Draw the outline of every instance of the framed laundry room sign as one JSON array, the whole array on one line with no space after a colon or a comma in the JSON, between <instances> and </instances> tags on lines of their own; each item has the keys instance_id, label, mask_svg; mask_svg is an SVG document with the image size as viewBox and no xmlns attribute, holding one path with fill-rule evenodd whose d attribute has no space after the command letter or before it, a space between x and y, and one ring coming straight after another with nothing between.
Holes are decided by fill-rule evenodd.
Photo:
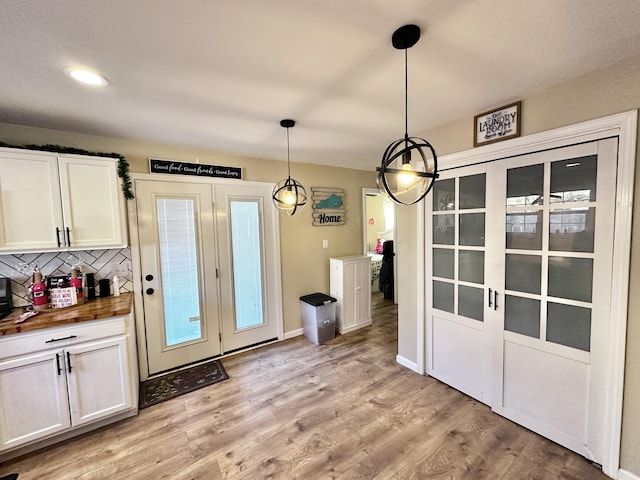
<instances>
[{"instance_id":1,"label":"framed laundry room sign","mask_svg":"<svg viewBox=\"0 0 640 480\"><path fill-rule=\"evenodd\" d=\"M197 176L202 177L228 178L242 180L242 167L221 166L196 163L190 163L172 160L168 160L149 158L149 169L150 173Z\"/></svg>"},{"instance_id":2,"label":"framed laundry room sign","mask_svg":"<svg viewBox=\"0 0 640 480\"><path fill-rule=\"evenodd\" d=\"M476 147L521 136L521 101L516 102L478 115L474 116L474 147Z\"/></svg>"}]
</instances>

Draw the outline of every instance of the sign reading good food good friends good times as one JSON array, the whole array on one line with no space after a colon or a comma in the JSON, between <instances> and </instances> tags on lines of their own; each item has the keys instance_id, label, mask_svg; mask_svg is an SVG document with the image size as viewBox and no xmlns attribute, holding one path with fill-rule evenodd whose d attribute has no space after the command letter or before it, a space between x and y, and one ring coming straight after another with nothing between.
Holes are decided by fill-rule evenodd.
<instances>
[{"instance_id":1,"label":"sign reading good food good friends good times","mask_svg":"<svg viewBox=\"0 0 640 480\"><path fill-rule=\"evenodd\" d=\"M154 173L211 177L237 179L242 180L242 169L239 167L235 167L190 163L171 160L164 160L149 158L149 167L150 173Z\"/></svg>"}]
</instances>

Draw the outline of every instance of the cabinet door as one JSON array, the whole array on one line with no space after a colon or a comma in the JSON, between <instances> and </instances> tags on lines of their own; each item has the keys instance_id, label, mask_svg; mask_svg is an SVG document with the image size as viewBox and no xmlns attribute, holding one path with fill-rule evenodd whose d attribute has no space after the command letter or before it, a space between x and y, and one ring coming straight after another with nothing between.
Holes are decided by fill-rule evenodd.
<instances>
[{"instance_id":1,"label":"cabinet door","mask_svg":"<svg viewBox=\"0 0 640 480\"><path fill-rule=\"evenodd\" d=\"M59 248L62 237L62 216L56 157L51 155L4 150L0 152L0 251L5 252L11 251L46 250Z\"/></svg>"},{"instance_id":2,"label":"cabinet door","mask_svg":"<svg viewBox=\"0 0 640 480\"><path fill-rule=\"evenodd\" d=\"M114 338L87 343L67 348L65 352L66 368L69 387L69 398L72 426L78 426L129 409L132 405L132 399L130 383L130 374L128 362L126 335Z\"/></svg>"},{"instance_id":3,"label":"cabinet door","mask_svg":"<svg viewBox=\"0 0 640 480\"><path fill-rule=\"evenodd\" d=\"M40 353L0 362L0 450L10 449L64 430L70 427L69 409L66 379L63 368L64 364L61 350Z\"/></svg>"},{"instance_id":4,"label":"cabinet door","mask_svg":"<svg viewBox=\"0 0 640 480\"><path fill-rule=\"evenodd\" d=\"M118 248L127 246L124 207L124 201L120 192L120 184L117 174L117 159L76 156L61 156L59 160L59 169L65 230L64 233L66 246L71 249L110 248Z\"/></svg>"}]
</instances>

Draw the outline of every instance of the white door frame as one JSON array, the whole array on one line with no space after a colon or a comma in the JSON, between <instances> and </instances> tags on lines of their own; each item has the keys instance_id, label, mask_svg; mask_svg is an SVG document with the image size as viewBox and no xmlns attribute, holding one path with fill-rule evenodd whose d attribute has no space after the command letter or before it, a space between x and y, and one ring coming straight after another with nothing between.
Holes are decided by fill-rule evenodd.
<instances>
[{"instance_id":1,"label":"white door frame","mask_svg":"<svg viewBox=\"0 0 640 480\"><path fill-rule=\"evenodd\" d=\"M611 373L606 390L608 394L605 413L607 429L604 443L609 446L602 464L603 472L613 478L617 477L619 466L622 414L628 300L632 215L638 109L580 123L440 157L439 164L441 169L455 168L579 143L599 140L610 137L619 137L616 185L616 205L614 229L613 269L611 287L611 309L610 354L608 369ZM425 281L424 256L425 235L424 222L425 209L420 207L417 211L418 232L416 257L423 260L422 289L417 292L423 308L418 310L417 321L417 373L425 374L427 341L425 328L426 314L424 298L427 294Z\"/></svg>"},{"instance_id":2,"label":"white door frame","mask_svg":"<svg viewBox=\"0 0 640 480\"><path fill-rule=\"evenodd\" d=\"M129 237L132 259L132 266L134 305L134 312L140 381L148 380L149 376L149 368L147 358L147 352L144 314L142 274L140 267L141 262L138 231L138 214L135 201L127 201L129 228ZM132 181L140 180L147 181L163 181L175 183L195 183L213 185L224 185L231 186L240 184L246 186L264 187L271 184L262 182L244 181L225 179L218 179L171 175L134 173L130 175ZM278 326L278 340L282 340L284 336L283 309L282 304L281 259L280 257L279 215L276 211L271 219L275 222L274 240L277 247L273 252L276 269L273 276L277 278L275 289L275 308Z\"/></svg>"}]
</instances>

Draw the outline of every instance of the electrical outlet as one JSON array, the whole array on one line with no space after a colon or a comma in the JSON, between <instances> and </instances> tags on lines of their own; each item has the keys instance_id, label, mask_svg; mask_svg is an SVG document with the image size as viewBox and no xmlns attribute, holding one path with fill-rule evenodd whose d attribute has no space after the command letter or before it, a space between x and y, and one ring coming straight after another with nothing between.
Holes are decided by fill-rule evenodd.
<instances>
[{"instance_id":1,"label":"electrical outlet","mask_svg":"<svg viewBox=\"0 0 640 480\"><path fill-rule=\"evenodd\" d=\"M127 276L129 273L129 263L125 261L126 262L120 263L114 263L110 264L112 275L117 276Z\"/></svg>"}]
</instances>

